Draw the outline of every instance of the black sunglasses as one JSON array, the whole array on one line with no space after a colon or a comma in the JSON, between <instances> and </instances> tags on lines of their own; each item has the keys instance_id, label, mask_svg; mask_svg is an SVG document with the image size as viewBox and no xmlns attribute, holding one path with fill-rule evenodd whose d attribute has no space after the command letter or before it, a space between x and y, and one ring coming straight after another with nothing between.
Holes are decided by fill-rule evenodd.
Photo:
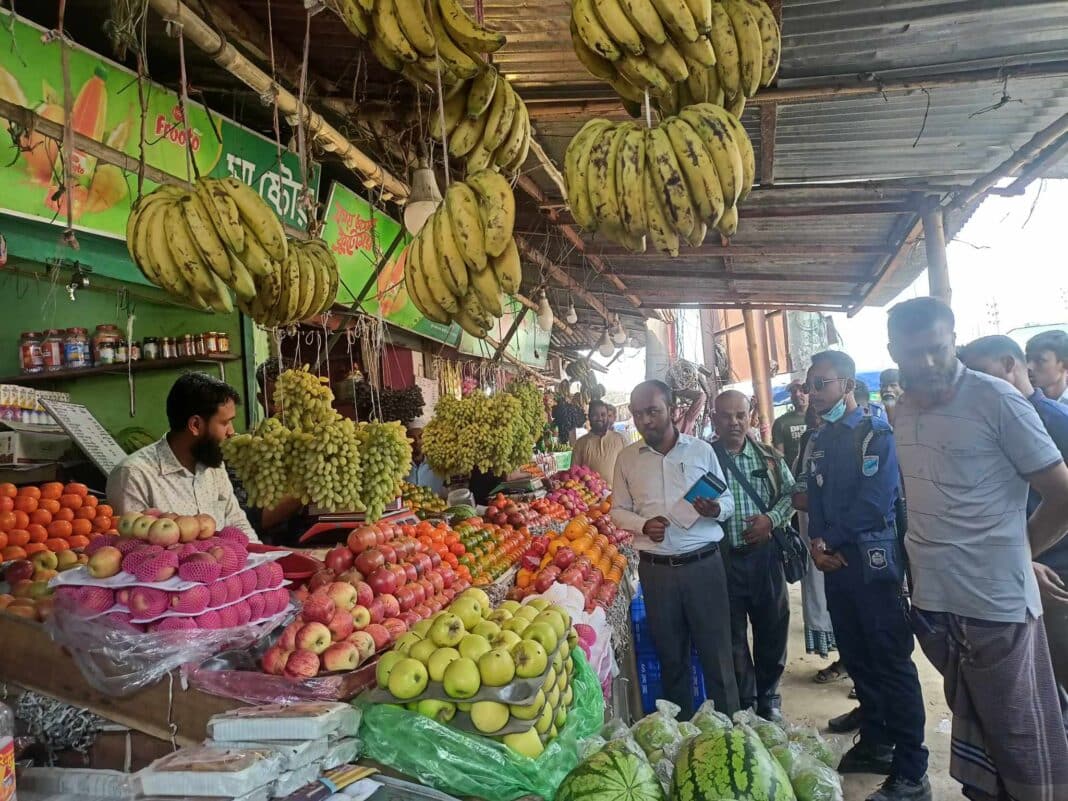
<instances>
[{"instance_id":1,"label":"black sunglasses","mask_svg":"<svg viewBox=\"0 0 1068 801\"><path fill-rule=\"evenodd\" d=\"M807 382L803 390L808 394L814 391L818 392L823 390L828 385L832 383L849 380L845 378L826 379L818 377L813 379L808 384Z\"/></svg>"}]
</instances>

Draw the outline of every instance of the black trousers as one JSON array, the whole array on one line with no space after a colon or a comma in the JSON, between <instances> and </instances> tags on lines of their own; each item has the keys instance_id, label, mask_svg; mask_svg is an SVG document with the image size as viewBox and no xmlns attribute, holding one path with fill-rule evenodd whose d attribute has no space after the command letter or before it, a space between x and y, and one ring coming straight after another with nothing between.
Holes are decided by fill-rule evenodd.
<instances>
[{"instance_id":1,"label":"black trousers","mask_svg":"<svg viewBox=\"0 0 1068 801\"><path fill-rule=\"evenodd\" d=\"M695 646L701 664L707 696L714 701L716 709L729 715L739 710L738 693L730 657L730 635L726 581L721 552L682 566L659 565L643 561L639 562L639 575L652 639L660 663L664 697L681 707L679 720L688 720L694 711L691 675L691 645Z\"/></svg>"},{"instance_id":2,"label":"black trousers","mask_svg":"<svg viewBox=\"0 0 1068 801\"><path fill-rule=\"evenodd\" d=\"M776 544L770 542L752 549L732 550L726 554L733 664L742 708L756 707L758 713L781 707L779 685L786 663L789 628L789 605L787 588ZM752 629L752 652L749 645L749 625Z\"/></svg>"}]
</instances>

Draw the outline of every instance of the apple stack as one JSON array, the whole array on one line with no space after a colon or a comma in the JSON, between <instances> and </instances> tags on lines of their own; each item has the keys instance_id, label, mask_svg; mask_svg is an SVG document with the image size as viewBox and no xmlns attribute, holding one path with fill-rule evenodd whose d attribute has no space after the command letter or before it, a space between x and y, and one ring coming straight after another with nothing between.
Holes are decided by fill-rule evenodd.
<instances>
[{"instance_id":1,"label":"apple stack","mask_svg":"<svg viewBox=\"0 0 1068 801\"><path fill-rule=\"evenodd\" d=\"M290 602L281 567L268 556L249 557L247 536L236 528L226 528L216 533L216 523L209 515L185 516L154 512L124 514L119 522L119 534L100 537L86 547L88 559L84 568L73 570L62 577L55 597L63 609L79 617L103 620L128 630L153 632L204 629L228 629L271 618L285 610Z\"/></svg>"},{"instance_id":2,"label":"apple stack","mask_svg":"<svg viewBox=\"0 0 1068 801\"><path fill-rule=\"evenodd\" d=\"M536 757L565 724L573 698L571 683L573 668L571 650L578 642L567 611L542 599L531 599L527 606L508 600L493 610L484 591L472 587L459 595L446 609L417 624L379 659L376 674L378 689L370 698L375 701L405 705L408 709L465 731L497 739L522 756Z\"/></svg>"}]
</instances>

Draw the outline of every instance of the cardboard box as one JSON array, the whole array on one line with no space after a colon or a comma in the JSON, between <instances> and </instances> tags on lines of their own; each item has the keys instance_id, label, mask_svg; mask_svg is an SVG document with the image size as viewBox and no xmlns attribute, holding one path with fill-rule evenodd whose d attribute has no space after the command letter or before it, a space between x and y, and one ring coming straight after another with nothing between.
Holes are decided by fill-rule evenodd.
<instances>
[{"instance_id":1,"label":"cardboard box","mask_svg":"<svg viewBox=\"0 0 1068 801\"><path fill-rule=\"evenodd\" d=\"M0 431L0 464L15 465L42 463L59 461L72 445L70 437L64 434L57 434L20 431Z\"/></svg>"}]
</instances>

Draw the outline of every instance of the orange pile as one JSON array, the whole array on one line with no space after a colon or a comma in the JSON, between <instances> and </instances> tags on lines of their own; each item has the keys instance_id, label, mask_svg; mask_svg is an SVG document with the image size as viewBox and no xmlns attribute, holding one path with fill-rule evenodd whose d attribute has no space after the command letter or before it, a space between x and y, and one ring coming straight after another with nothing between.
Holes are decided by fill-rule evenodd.
<instances>
[{"instance_id":1,"label":"orange pile","mask_svg":"<svg viewBox=\"0 0 1068 801\"><path fill-rule=\"evenodd\" d=\"M91 495L84 484L51 482L38 486L17 487L9 483L0 484L0 561L25 559L40 551L60 552L65 550L82 549L95 537L115 532L112 508Z\"/></svg>"},{"instance_id":2,"label":"orange pile","mask_svg":"<svg viewBox=\"0 0 1068 801\"><path fill-rule=\"evenodd\" d=\"M467 566L459 564L459 558L466 554L466 548L460 541L459 537L445 522L439 521L436 525L424 519L415 525L403 525L399 526L402 536L414 538L430 552L435 552L440 556L442 563L450 566L456 570L458 575L468 581L472 578Z\"/></svg>"}]
</instances>

